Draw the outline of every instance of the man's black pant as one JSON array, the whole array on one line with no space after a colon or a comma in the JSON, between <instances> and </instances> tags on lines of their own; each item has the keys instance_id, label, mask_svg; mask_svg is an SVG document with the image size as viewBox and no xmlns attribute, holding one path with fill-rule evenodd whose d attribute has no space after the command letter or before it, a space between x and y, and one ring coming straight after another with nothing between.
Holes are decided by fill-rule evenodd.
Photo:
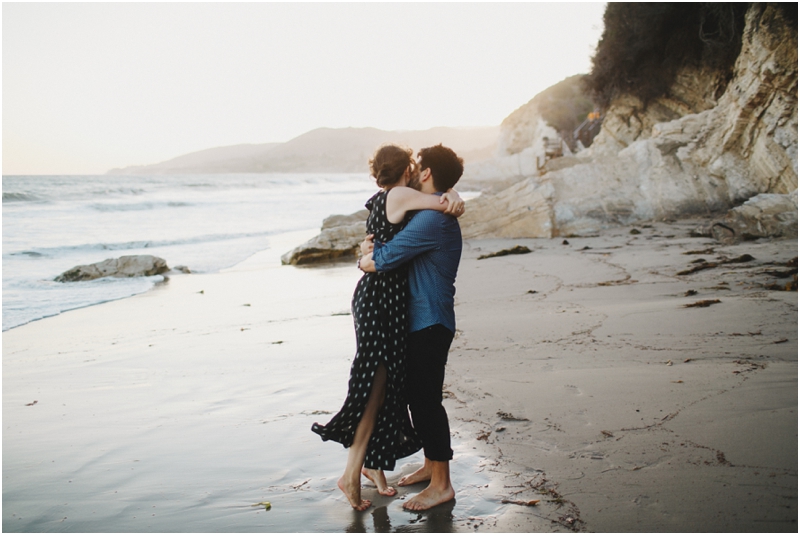
<instances>
[{"instance_id":1,"label":"man's black pant","mask_svg":"<svg viewBox=\"0 0 800 535\"><path fill-rule=\"evenodd\" d=\"M450 434L447 414L442 404L442 390L448 353L454 334L441 324L437 324L409 334L407 348L407 394L413 425L423 444L425 457L434 461L450 461L454 454L450 445Z\"/></svg>"}]
</instances>

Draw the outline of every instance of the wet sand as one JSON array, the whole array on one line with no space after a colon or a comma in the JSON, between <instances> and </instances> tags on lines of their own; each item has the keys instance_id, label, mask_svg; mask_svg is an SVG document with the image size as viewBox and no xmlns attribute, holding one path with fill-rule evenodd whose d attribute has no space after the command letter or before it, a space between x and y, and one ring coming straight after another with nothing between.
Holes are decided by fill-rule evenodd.
<instances>
[{"instance_id":1,"label":"wet sand","mask_svg":"<svg viewBox=\"0 0 800 535\"><path fill-rule=\"evenodd\" d=\"M466 439L453 441L458 463L453 474L464 486L458 501L423 516L402 511L402 501L421 486L401 490L397 499L382 498L369 486L363 493L376 504L366 513L354 513L336 487L348 452L337 443L324 443L310 429L313 421L326 421L344 400L355 341L349 306L352 293L360 274L353 263L323 268L281 267L274 254L263 254L218 275L178 275L151 292L127 299L77 310L7 331L3 338L3 530L7 532L225 532L464 531L470 517L495 515L500 505L484 493L492 478L480 471L470 432L462 432ZM402 461L388 479L393 483L422 464L419 453ZM271 502L271 510L254 504Z\"/></svg>"},{"instance_id":2,"label":"wet sand","mask_svg":"<svg viewBox=\"0 0 800 535\"><path fill-rule=\"evenodd\" d=\"M365 513L353 513L335 486L347 454L338 444L321 442L309 429L341 405L354 346L349 301L359 274L352 265L307 269L275 266L274 255L261 255L218 275L181 275L145 295L62 314L8 331L3 336L3 531L229 531L460 531L797 531L797 293L766 290L764 284L789 281L761 273L797 256L796 240L722 246L708 239L686 237L696 223L656 223L633 236L628 227L601 232L598 237L543 240L474 240L466 243L457 285L458 333L449 358L445 395L453 432L455 501L422 515L402 511L402 500L422 487L401 490L399 498L382 498L367 486L364 494L376 504ZM679 276L697 258L733 257L750 253L755 259ZM478 256L517 245L529 246L533 253L477 260ZM420 453L400 462L389 483L420 466ZM541 500L537 506L503 504L503 500ZM702 308L683 305L716 298L721 302ZM697 256L684 252L715 249Z\"/></svg>"}]
</instances>

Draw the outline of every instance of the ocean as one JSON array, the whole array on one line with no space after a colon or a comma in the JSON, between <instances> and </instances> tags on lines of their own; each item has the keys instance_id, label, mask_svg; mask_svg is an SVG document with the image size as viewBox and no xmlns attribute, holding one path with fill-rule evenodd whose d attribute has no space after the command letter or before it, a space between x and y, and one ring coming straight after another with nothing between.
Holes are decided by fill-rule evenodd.
<instances>
[{"instance_id":1,"label":"ocean","mask_svg":"<svg viewBox=\"0 0 800 535\"><path fill-rule=\"evenodd\" d=\"M287 242L281 238L300 230L319 229L323 219L332 214L347 214L360 210L377 188L368 174L246 174L135 176L3 176L3 331L66 311L145 292L163 280L163 276L124 279L112 278L58 284L53 278L72 267L126 255L151 254L164 258L170 267L185 265L194 273L212 273L235 265L254 254ZM276 262L286 250L273 250Z\"/></svg>"}]
</instances>

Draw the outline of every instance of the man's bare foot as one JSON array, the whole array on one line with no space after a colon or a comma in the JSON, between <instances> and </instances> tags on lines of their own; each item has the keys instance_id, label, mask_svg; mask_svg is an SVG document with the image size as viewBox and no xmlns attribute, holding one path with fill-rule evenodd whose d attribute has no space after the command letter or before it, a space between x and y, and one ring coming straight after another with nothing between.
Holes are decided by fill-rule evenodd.
<instances>
[{"instance_id":1,"label":"man's bare foot","mask_svg":"<svg viewBox=\"0 0 800 535\"><path fill-rule=\"evenodd\" d=\"M445 489L435 489L430 486L403 504L403 508L410 511L424 511L451 500L456 496L452 485Z\"/></svg>"},{"instance_id":2,"label":"man's bare foot","mask_svg":"<svg viewBox=\"0 0 800 535\"><path fill-rule=\"evenodd\" d=\"M392 487L388 486L383 470L378 470L362 468L362 474L374 484L376 485L379 494L385 496L393 496L397 494L397 491Z\"/></svg>"},{"instance_id":3,"label":"man's bare foot","mask_svg":"<svg viewBox=\"0 0 800 535\"><path fill-rule=\"evenodd\" d=\"M345 495L353 508L358 511L364 511L371 506L371 502L365 499L361 499L361 490L360 483L354 485L348 484L345 480L343 475L338 481L338 486Z\"/></svg>"},{"instance_id":4,"label":"man's bare foot","mask_svg":"<svg viewBox=\"0 0 800 535\"><path fill-rule=\"evenodd\" d=\"M399 480L398 485L399 487L408 486L422 482L430 481L432 474L432 470L429 464L425 463L423 466L411 474L404 476Z\"/></svg>"}]
</instances>

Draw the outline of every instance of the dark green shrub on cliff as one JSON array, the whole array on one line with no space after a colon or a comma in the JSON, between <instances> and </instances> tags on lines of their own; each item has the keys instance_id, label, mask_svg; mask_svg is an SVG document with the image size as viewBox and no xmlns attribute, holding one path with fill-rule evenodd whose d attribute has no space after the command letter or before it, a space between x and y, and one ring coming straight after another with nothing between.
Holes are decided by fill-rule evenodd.
<instances>
[{"instance_id":1,"label":"dark green shrub on cliff","mask_svg":"<svg viewBox=\"0 0 800 535\"><path fill-rule=\"evenodd\" d=\"M616 96L626 94L636 96L646 105L654 99L667 94L679 70L684 67L693 66L716 70L729 80L734 63L740 51L744 20L749 3L608 3L604 16L605 28L595 54L591 73L585 78L586 88L596 103L605 109Z\"/></svg>"}]
</instances>

